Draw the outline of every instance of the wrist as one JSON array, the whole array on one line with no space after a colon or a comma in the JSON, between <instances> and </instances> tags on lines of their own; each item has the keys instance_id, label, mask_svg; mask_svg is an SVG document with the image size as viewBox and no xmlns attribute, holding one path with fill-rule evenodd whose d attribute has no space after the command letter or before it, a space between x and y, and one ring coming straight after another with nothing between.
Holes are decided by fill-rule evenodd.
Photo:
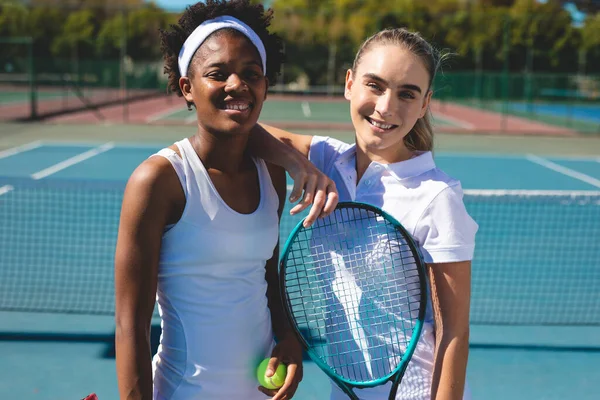
<instances>
[{"instance_id":1,"label":"wrist","mask_svg":"<svg viewBox=\"0 0 600 400\"><path fill-rule=\"evenodd\" d=\"M286 331L281 331L275 334L276 337L278 342L291 341L296 341L297 343L297 339L296 336L292 330L284 330Z\"/></svg>"}]
</instances>

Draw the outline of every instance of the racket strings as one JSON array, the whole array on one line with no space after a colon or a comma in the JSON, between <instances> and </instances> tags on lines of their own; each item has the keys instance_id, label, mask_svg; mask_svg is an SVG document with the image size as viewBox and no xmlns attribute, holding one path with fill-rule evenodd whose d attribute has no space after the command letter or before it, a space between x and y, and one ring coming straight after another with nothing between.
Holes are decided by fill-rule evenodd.
<instances>
[{"instance_id":1,"label":"racket strings","mask_svg":"<svg viewBox=\"0 0 600 400\"><path fill-rule=\"evenodd\" d=\"M358 382L367 382L389 375L400 363L410 341L421 307L420 275L411 249L402 233L392 224L370 211L351 209L338 209L329 217L318 221L313 227L300 231L288 254L285 271L285 286L290 309L303 336L318 356L338 374Z\"/></svg>"}]
</instances>

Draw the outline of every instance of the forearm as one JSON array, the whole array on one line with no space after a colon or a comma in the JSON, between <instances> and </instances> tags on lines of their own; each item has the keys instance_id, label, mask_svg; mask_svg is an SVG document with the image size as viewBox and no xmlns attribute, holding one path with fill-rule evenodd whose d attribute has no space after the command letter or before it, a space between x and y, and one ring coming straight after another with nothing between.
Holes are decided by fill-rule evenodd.
<instances>
[{"instance_id":1,"label":"forearm","mask_svg":"<svg viewBox=\"0 0 600 400\"><path fill-rule=\"evenodd\" d=\"M432 380L431 397L432 400L461 400L463 396L466 377L466 370L468 358L469 346L469 337L468 332L460 336L440 335L436 337L436 347L434 361L434 367Z\"/></svg>"},{"instance_id":2,"label":"forearm","mask_svg":"<svg viewBox=\"0 0 600 400\"><path fill-rule=\"evenodd\" d=\"M434 312L436 345L434 359L434 367L432 379L431 398L435 400L461 400L463 397L469 348L470 275L471 267L470 260L450 263L428 264L431 289L431 298Z\"/></svg>"},{"instance_id":3,"label":"forearm","mask_svg":"<svg viewBox=\"0 0 600 400\"><path fill-rule=\"evenodd\" d=\"M116 333L115 341L116 349L116 363L120 400L152 400L152 377L151 354L149 332L122 329L118 327Z\"/></svg>"},{"instance_id":4,"label":"forearm","mask_svg":"<svg viewBox=\"0 0 600 400\"><path fill-rule=\"evenodd\" d=\"M304 163L306 157L296 150L293 147L289 141L281 140L270 133L261 126L257 124L252 130L248 142L248 147L251 153L255 156L273 164L282 167L286 170L296 168L298 163Z\"/></svg>"},{"instance_id":5,"label":"forearm","mask_svg":"<svg viewBox=\"0 0 600 400\"><path fill-rule=\"evenodd\" d=\"M269 287L268 294L268 302L271 315L273 333L278 340L281 340L287 337L292 333L292 329L283 310L282 302L278 286L276 287Z\"/></svg>"}]
</instances>

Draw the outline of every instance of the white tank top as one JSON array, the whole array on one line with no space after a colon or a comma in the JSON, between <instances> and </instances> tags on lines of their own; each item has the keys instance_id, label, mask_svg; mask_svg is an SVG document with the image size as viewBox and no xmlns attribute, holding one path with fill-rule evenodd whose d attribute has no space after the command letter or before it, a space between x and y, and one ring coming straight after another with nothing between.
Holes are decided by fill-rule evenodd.
<instances>
[{"instance_id":1,"label":"white tank top","mask_svg":"<svg viewBox=\"0 0 600 400\"><path fill-rule=\"evenodd\" d=\"M161 320L162 332L159 349L153 360L154 389L155 399L264 399L268 397L258 391L255 370L262 359L269 356L274 344L270 314L267 304L265 273L265 263L272 255L278 239L278 197L264 161L255 159L260 185L260 200L258 208L252 214L240 214L229 207L222 199L213 185L207 172L188 139L176 142L181 154L180 158L172 149L164 149L157 153L170 161L178 175L186 197L186 205L180 220L163 234L158 275L157 299Z\"/></svg>"}]
</instances>

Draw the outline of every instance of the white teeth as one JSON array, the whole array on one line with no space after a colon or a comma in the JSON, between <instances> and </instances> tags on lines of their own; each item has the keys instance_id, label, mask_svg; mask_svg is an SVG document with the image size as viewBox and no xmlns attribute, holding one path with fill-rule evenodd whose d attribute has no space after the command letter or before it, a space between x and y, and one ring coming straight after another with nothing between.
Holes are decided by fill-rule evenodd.
<instances>
[{"instance_id":1,"label":"white teeth","mask_svg":"<svg viewBox=\"0 0 600 400\"><path fill-rule=\"evenodd\" d=\"M225 109L233 110L244 111L248 109L250 107L249 104L225 104Z\"/></svg>"},{"instance_id":2,"label":"white teeth","mask_svg":"<svg viewBox=\"0 0 600 400\"><path fill-rule=\"evenodd\" d=\"M382 129L386 129L386 130L391 128L395 125L389 124L383 124L378 122L371 119L369 119L369 122L374 126Z\"/></svg>"}]
</instances>

